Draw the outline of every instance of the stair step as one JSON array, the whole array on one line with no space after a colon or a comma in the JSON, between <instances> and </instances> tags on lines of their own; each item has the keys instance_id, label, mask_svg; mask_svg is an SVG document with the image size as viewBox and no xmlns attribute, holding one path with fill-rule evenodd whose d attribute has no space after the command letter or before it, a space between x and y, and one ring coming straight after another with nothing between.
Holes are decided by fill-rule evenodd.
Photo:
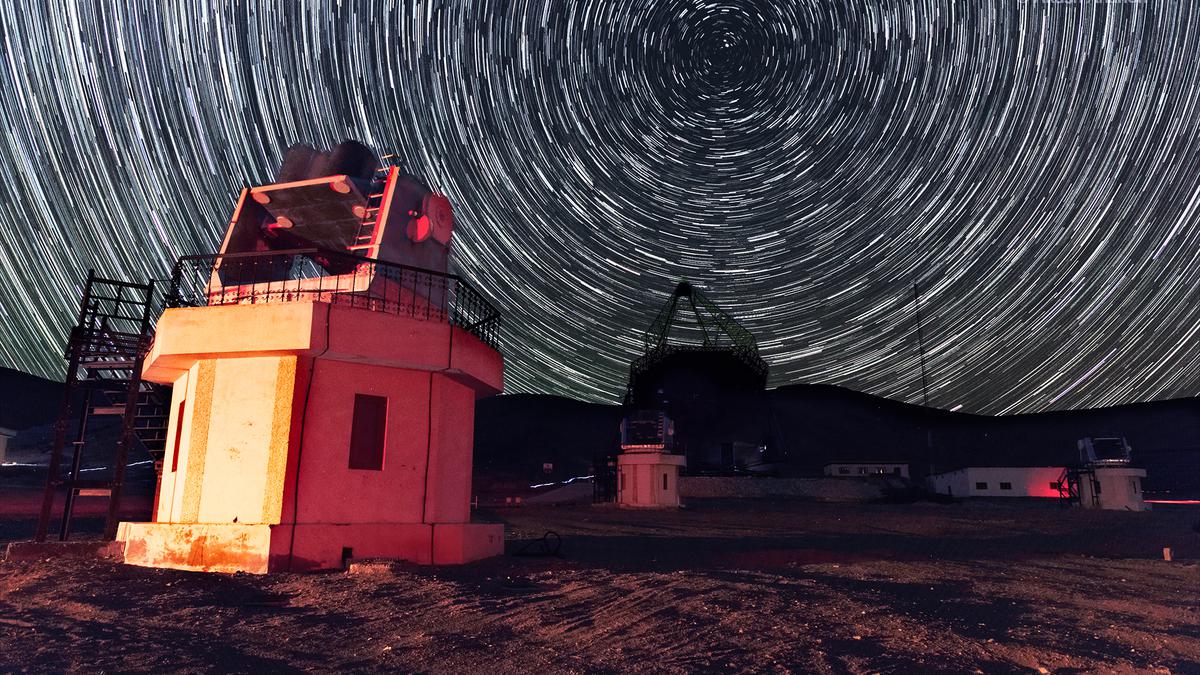
<instances>
[{"instance_id":1,"label":"stair step","mask_svg":"<svg viewBox=\"0 0 1200 675\"><path fill-rule=\"evenodd\" d=\"M76 489L76 495L80 497L111 497L111 488L85 488L81 489Z\"/></svg>"},{"instance_id":2,"label":"stair step","mask_svg":"<svg viewBox=\"0 0 1200 675\"><path fill-rule=\"evenodd\" d=\"M374 246L370 244L356 244L347 247L348 250L362 250L367 249L374 248Z\"/></svg>"},{"instance_id":3,"label":"stair step","mask_svg":"<svg viewBox=\"0 0 1200 675\"><path fill-rule=\"evenodd\" d=\"M125 412L125 406L97 406L92 409L91 414L96 415L123 415Z\"/></svg>"},{"instance_id":4,"label":"stair step","mask_svg":"<svg viewBox=\"0 0 1200 675\"><path fill-rule=\"evenodd\" d=\"M120 379L87 379L79 381L80 386L86 387L95 391L105 392L114 394L123 392L128 389L129 381ZM119 399L115 402L122 403Z\"/></svg>"},{"instance_id":5,"label":"stair step","mask_svg":"<svg viewBox=\"0 0 1200 675\"><path fill-rule=\"evenodd\" d=\"M131 369L135 366L136 361L128 360L130 361L97 361L81 363L80 367L90 370L127 370Z\"/></svg>"}]
</instances>

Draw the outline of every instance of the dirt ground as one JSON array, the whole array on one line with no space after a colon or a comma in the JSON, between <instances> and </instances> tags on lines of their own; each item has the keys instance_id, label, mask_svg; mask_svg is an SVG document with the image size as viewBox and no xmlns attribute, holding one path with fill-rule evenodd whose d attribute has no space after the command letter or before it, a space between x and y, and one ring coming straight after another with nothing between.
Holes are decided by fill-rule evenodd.
<instances>
[{"instance_id":1,"label":"dirt ground","mask_svg":"<svg viewBox=\"0 0 1200 675\"><path fill-rule=\"evenodd\" d=\"M534 506L479 514L509 523L509 556L457 568L373 567L374 574L224 575L137 568L90 559L0 563L0 671L262 672L296 670L341 671L507 672L752 671L921 673L926 672L1200 672L1200 509L1177 507L1142 513L1081 511L1026 504L858 505L745 500L695 501L679 512L632 512L592 506ZM515 556L548 530L561 536L560 556ZM33 524L11 514L0 518L0 540L27 537ZM1176 562L1161 560L1164 545L1175 548Z\"/></svg>"}]
</instances>

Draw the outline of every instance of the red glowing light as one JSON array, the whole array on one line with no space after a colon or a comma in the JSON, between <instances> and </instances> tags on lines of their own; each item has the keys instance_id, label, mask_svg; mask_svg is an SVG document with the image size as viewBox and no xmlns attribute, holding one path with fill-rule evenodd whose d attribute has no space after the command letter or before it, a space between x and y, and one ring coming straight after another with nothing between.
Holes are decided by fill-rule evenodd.
<instances>
[{"instance_id":1,"label":"red glowing light","mask_svg":"<svg viewBox=\"0 0 1200 675\"><path fill-rule=\"evenodd\" d=\"M422 216L410 220L408 226L408 237L414 242L419 243L424 241L431 235L431 224L428 216Z\"/></svg>"}]
</instances>

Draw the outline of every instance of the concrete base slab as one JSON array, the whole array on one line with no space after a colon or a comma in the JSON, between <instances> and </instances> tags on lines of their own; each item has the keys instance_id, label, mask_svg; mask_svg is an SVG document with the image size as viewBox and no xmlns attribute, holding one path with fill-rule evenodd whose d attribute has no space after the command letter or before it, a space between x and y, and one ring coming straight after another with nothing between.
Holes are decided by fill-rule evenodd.
<instances>
[{"instance_id":1,"label":"concrete base slab","mask_svg":"<svg viewBox=\"0 0 1200 675\"><path fill-rule=\"evenodd\" d=\"M198 571L264 573L268 572L271 546L271 525L139 523L124 522L119 525L117 540L124 542L124 560L127 564Z\"/></svg>"},{"instance_id":2,"label":"concrete base slab","mask_svg":"<svg viewBox=\"0 0 1200 675\"><path fill-rule=\"evenodd\" d=\"M300 571L343 568L349 559L393 559L424 565L456 565L504 553L504 525L497 524L448 523L444 524L358 523L354 524L302 524L295 526L294 540L289 525L274 525L271 570Z\"/></svg>"},{"instance_id":3,"label":"concrete base slab","mask_svg":"<svg viewBox=\"0 0 1200 675\"><path fill-rule=\"evenodd\" d=\"M117 561L123 560L124 543L117 541L85 541L49 542L24 541L11 543L6 547L5 559L9 561L35 561L61 557L78 558L96 558Z\"/></svg>"},{"instance_id":4,"label":"concrete base slab","mask_svg":"<svg viewBox=\"0 0 1200 675\"><path fill-rule=\"evenodd\" d=\"M434 526L433 564L438 565L461 564L504 554L504 524L476 524L466 523L464 524L439 524Z\"/></svg>"},{"instance_id":5,"label":"concrete base slab","mask_svg":"<svg viewBox=\"0 0 1200 675\"><path fill-rule=\"evenodd\" d=\"M390 560L373 560L353 561L348 562L346 573L351 575L372 576L386 576L393 575L402 563Z\"/></svg>"},{"instance_id":6,"label":"concrete base slab","mask_svg":"<svg viewBox=\"0 0 1200 675\"><path fill-rule=\"evenodd\" d=\"M263 524L209 524L121 523L117 538L124 543L124 561L129 564L199 571L262 573L277 571L306 571L341 569L353 558L392 559L421 564L452 565L502 554L504 549L504 525L457 523L450 524L383 523L271 525Z\"/></svg>"}]
</instances>

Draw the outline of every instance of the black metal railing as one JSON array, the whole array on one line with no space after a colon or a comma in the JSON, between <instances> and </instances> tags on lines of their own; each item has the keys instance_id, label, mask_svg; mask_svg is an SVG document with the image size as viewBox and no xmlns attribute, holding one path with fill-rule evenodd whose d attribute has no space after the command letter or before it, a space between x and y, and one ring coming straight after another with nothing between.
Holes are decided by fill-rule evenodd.
<instances>
[{"instance_id":1,"label":"black metal railing","mask_svg":"<svg viewBox=\"0 0 1200 675\"><path fill-rule=\"evenodd\" d=\"M465 281L458 276L324 249L311 248L276 251L184 256L174 266L166 301L168 307L203 306L312 301L319 301L451 324L468 331L493 348L499 349L500 316L498 311Z\"/></svg>"}]
</instances>

